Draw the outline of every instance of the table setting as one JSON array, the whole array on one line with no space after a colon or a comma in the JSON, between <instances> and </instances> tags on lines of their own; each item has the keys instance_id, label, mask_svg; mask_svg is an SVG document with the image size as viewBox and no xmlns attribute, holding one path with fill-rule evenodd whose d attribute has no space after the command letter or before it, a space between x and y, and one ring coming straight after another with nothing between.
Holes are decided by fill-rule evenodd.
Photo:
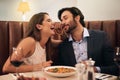
<instances>
[{"instance_id":1,"label":"table setting","mask_svg":"<svg viewBox=\"0 0 120 80\"><path fill-rule=\"evenodd\" d=\"M26 72L24 73L19 73L19 75L28 78L26 79L19 79L17 78L20 76L16 75L16 73L10 73L5 75L1 75L0 78L0 80L78 80L80 79L76 68L75 67L65 66L52 66L44 68L44 70L42 71ZM95 73L95 80L116 80L117 77L112 75L99 73ZM83 75L83 80L85 80L85 75ZM65 71L62 73L60 72Z\"/></svg>"}]
</instances>

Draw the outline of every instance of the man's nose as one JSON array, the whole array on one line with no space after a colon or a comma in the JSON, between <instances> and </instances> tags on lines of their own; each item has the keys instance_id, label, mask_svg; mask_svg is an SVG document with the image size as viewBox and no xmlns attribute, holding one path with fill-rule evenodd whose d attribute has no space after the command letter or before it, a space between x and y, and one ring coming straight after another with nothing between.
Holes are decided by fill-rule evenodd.
<instances>
[{"instance_id":1,"label":"man's nose","mask_svg":"<svg viewBox=\"0 0 120 80\"><path fill-rule=\"evenodd\" d=\"M61 24L65 24L65 21L61 21Z\"/></svg>"}]
</instances>

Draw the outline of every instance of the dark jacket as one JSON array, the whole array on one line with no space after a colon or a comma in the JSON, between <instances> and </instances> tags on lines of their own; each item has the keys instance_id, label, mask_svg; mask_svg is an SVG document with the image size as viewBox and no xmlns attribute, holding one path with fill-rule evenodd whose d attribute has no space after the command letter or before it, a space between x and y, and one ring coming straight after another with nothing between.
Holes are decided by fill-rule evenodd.
<instances>
[{"instance_id":1,"label":"dark jacket","mask_svg":"<svg viewBox=\"0 0 120 80\"><path fill-rule=\"evenodd\" d=\"M118 73L118 69L113 60L115 59L113 59L114 57L114 51L111 46L108 38L105 32L101 31L99 31L89 30L89 34L91 35L87 38L87 48L88 58L92 58L95 62L95 66L99 66L101 70L101 73L105 73L115 75ZM58 55L58 59L57 63L54 63L58 65L74 66L75 66L76 62L76 61L73 49L72 42L73 41L69 42L67 38L65 41L60 44L58 50L59 48L58 52L59 50Z\"/></svg>"}]
</instances>

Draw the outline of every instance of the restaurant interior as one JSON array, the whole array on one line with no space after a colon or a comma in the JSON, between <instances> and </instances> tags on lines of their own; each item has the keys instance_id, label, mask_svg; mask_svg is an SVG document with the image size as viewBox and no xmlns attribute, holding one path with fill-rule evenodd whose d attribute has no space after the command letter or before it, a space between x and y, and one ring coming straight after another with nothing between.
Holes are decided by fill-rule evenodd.
<instances>
[{"instance_id":1,"label":"restaurant interior","mask_svg":"<svg viewBox=\"0 0 120 80\"><path fill-rule=\"evenodd\" d=\"M25 33L26 27L28 24L28 22L31 17L34 13L43 12L48 12L52 18L52 20L56 22L56 24L60 24L60 22L57 17L57 11L63 7L75 6L79 8L83 13L85 17L85 27L91 30L101 30L106 32L110 39L110 41L115 51L116 49L116 47L120 47L120 8L119 6L120 0L99 0L101 1L95 0L90 1L88 0L46 0L48 1L40 0L4 0L0 0L0 76L4 75L6 74L2 72L2 68L9 55L12 51L12 47L17 45L20 41L22 39L25 37ZM62 80L60 79L55 79L58 80Z\"/></svg>"}]
</instances>

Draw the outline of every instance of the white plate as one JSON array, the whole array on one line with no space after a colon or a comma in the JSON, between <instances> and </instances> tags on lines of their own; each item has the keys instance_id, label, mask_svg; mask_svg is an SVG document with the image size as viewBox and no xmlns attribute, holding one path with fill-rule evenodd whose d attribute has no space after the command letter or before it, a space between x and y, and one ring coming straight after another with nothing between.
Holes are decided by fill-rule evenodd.
<instances>
[{"instance_id":1,"label":"white plate","mask_svg":"<svg viewBox=\"0 0 120 80\"><path fill-rule=\"evenodd\" d=\"M52 66L44 68L44 72L48 74L49 75L56 77L65 77L70 76L76 74L76 68L75 67L65 66ZM53 69L54 68L64 68L73 69L75 71L72 72L60 73L49 72L48 69Z\"/></svg>"}]
</instances>

